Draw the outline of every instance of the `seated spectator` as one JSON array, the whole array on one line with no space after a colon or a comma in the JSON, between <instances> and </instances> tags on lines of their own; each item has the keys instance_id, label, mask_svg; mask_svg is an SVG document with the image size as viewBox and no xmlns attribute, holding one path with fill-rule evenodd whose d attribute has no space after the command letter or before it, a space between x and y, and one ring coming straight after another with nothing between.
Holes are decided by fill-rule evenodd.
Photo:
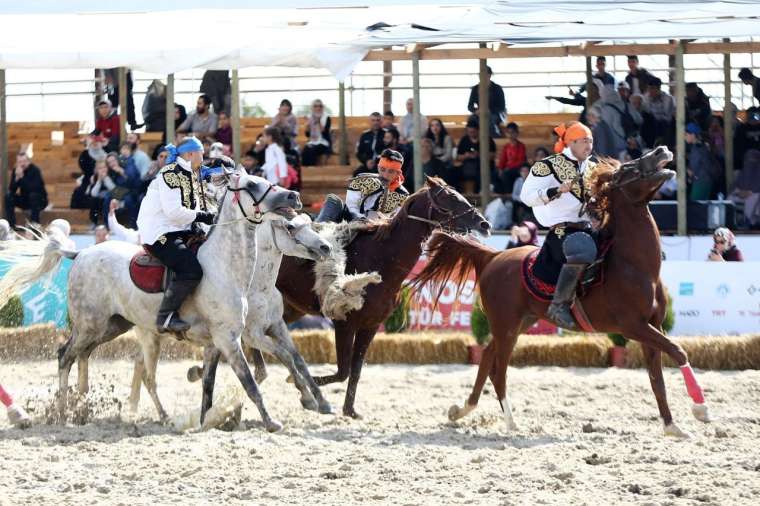
<instances>
[{"instance_id":1,"label":"seated spectator","mask_svg":"<svg viewBox=\"0 0 760 506\"><path fill-rule=\"evenodd\" d=\"M718 116L711 116L710 123L707 132L707 140L710 147L711 151L722 164L725 159L725 142L723 118Z\"/></svg>"},{"instance_id":2,"label":"seated spectator","mask_svg":"<svg viewBox=\"0 0 760 506\"><path fill-rule=\"evenodd\" d=\"M737 204L742 204L743 208L744 221L749 228L755 229L760 228L760 151L752 149L747 151L744 156L743 167L738 176L735 182L735 187L729 198Z\"/></svg>"},{"instance_id":3,"label":"seated spectator","mask_svg":"<svg viewBox=\"0 0 760 506\"><path fill-rule=\"evenodd\" d=\"M94 232L95 240L95 244L99 244L110 240L110 236L108 228L104 225L99 225L95 227ZM114 202L118 204L115 200Z\"/></svg>"},{"instance_id":4,"label":"seated spectator","mask_svg":"<svg viewBox=\"0 0 760 506\"><path fill-rule=\"evenodd\" d=\"M605 157L614 158L619 154L620 150L624 148L625 144L621 147L610 126L605 120L603 113L603 103L600 100L587 111L587 118L593 134L593 151L595 155Z\"/></svg>"},{"instance_id":5,"label":"seated spectator","mask_svg":"<svg viewBox=\"0 0 760 506\"><path fill-rule=\"evenodd\" d=\"M260 169L260 165L257 158L255 151L249 149L244 155L241 161L241 163L244 168L249 175L257 175L263 177Z\"/></svg>"},{"instance_id":6,"label":"seated spectator","mask_svg":"<svg viewBox=\"0 0 760 506\"><path fill-rule=\"evenodd\" d=\"M701 140L702 131L696 123L688 123L685 128L685 138L687 145L687 173L691 181L691 189L689 195L689 200L706 200L710 198L716 179L717 168L713 162L713 159L707 146Z\"/></svg>"},{"instance_id":7,"label":"seated spectator","mask_svg":"<svg viewBox=\"0 0 760 506\"><path fill-rule=\"evenodd\" d=\"M318 164L319 157L325 155L332 153L331 127L331 119L325 110L323 102L317 98L311 105L311 114L307 120L305 133L307 141L303 149L302 162L303 166L313 166Z\"/></svg>"},{"instance_id":8,"label":"seated spectator","mask_svg":"<svg viewBox=\"0 0 760 506\"><path fill-rule=\"evenodd\" d=\"M708 261L732 261L743 262L743 256L741 252L737 247L735 243L735 236L727 227L719 227L714 231L713 236L714 243L708 256Z\"/></svg>"},{"instance_id":9,"label":"seated spectator","mask_svg":"<svg viewBox=\"0 0 760 506\"><path fill-rule=\"evenodd\" d=\"M513 222L517 222L524 221L525 218L532 215L531 208L523 203L520 198L521 191L524 183L529 174L531 166L525 163L519 168L519 177L516 178L511 189L511 197L513 204Z\"/></svg>"},{"instance_id":10,"label":"seated spectator","mask_svg":"<svg viewBox=\"0 0 760 506\"><path fill-rule=\"evenodd\" d=\"M140 196L140 192L142 188L142 182L133 160L129 157L130 151L129 145L126 145L121 147L120 156L115 153L110 153L106 160L109 171L109 175L116 185L114 189L110 191L104 196L103 201L102 216L106 216L112 199L120 201L122 206L126 209L131 226L135 226L137 214L139 210Z\"/></svg>"},{"instance_id":11,"label":"seated spectator","mask_svg":"<svg viewBox=\"0 0 760 506\"><path fill-rule=\"evenodd\" d=\"M527 163L532 166L532 164L549 156L550 156L550 152L546 147L542 146L538 146L534 151L532 155L532 159L529 158Z\"/></svg>"},{"instance_id":12,"label":"seated spectator","mask_svg":"<svg viewBox=\"0 0 760 506\"><path fill-rule=\"evenodd\" d=\"M489 65L486 68L486 74L488 81L488 101L490 120L489 125L489 133L491 137L502 138L501 126L507 119L507 112L504 92L502 87L491 80L493 72ZM467 108L473 115L477 116L478 112L479 90L479 84L475 84L471 89Z\"/></svg>"},{"instance_id":13,"label":"seated spectator","mask_svg":"<svg viewBox=\"0 0 760 506\"><path fill-rule=\"evenodd\" d=\"M494 181L496 193L509 193L515 181L519 176L520 167L527 162L525 145L518 140L519 134L519 128L516 123L510 122L506 127L505 134L507 141L502 149L497 166L498 170L498 180Z\"/></svg>"},{"instance_id":14,"label":"seated spectator","mask_svg":"<svg viewBox=\"0 0 760 506\"><path fill-rule=\"evenodd\" d=\"M649 82L653 77L647 70L639 66L639 60L637 55L629 55L627 59L629 71L625 79L629 86L632 95L638 95L642 96L647 93Z\"/></svg>"},{"instance_id":15,"label":"seated spectator","mask_svg":"<svg viewBox=\"0 0 760 506\"><path fill-rule=\"evenodd\" d=\"M510 249L525 246L538 246L538 228L536 224L531 221L524 221L517 225L512 227L508 243L505 249Z\"/></svg>"},{"instance_id":16,"label":"seated spectator","mask_svg":"<svg viewBox=\"0 0 760 506\"><path fill-rule=\"evenodd\" d=\"M406 106L407 114L401 119L400 126L400 143L405 144L413 142L414 114L414 102L413 98L409 98L406 102ZM420 123L420 128L421 136L428 129L428 123L427 118L421 114L419 115Z\"/></svg>"},{"instance_id":17,"label":"seated spectator","mask_svg":"<svg viewBox=\"0 0 760 506\"><path fill-rule=\"evenodd\" d=\"M141 178L144 179L150 168L151 162L150 158L140 147L141 137L139 133L132 132L127 134L127 143L130 147L131 155L130 155L133 159Z\"/></svg>"},{"instance_id":18,"label":"seated spectator","mask_svg":"<svg viewBox=\"0 0 760 506\"><path fill-rule=\"evenodd\" d=\"M734 136L735 157L738 164L737 169L741 169L741 164L747 151L752 150L760 150L760 108L752 107L746 110L746 122L738 124Z\"/></svg>"},{"instance_id":19,"label":"seated spectator","mask_svg":"<svg viewBox=\"0 0 760 506\"><path fill-rule=\"evenodd\" d=\"M622 151L620 153L617 158L621 163L625 163L640 158L643 154L642 150L639 144L637 137L631 136L626 139L626 148Z\"/></svg>"},{"instance_id":20,"label":"seated spectator","mask_svg":"<svg viewBox=\"0 0 760 506\"><path fill-rule=\"evenodd\" d=\"M760 103L760 78L754 75L752 71L748 68L742 68L739 73L738 76L741 81L745 85L751 86L751 92L753 97Z\"/></svg>"},{"instance_id":21,"label":"seated spectator","mask_svg":"<svg viewBox=\"0 0 760 506\"><path fill-rule=\"evenodd\" d=\"M390 109L384 112L381 123L381 127L386 130L391 129L397 129L396 123L396 119L394 114Z\"/></svg>"},{"instance_id":22,"label":"seated spectator","mask_svg":"<svg viewBox=\"0 0 760 506\"><path fill-rule=\"evenodd\" d=\"M168 155L168 152L165 145L159 145L156 150L155 159L151 162L150 167L143 180L144 181L142 193L145 193L149 184L166 164L166 160Z\"/></svg>"},{"instance_id":23,"label":"seated spectator","mask_svg":"<svg viewBox=\"0 0 760 506\"><path fill-rule=\"evenodd\" d=\"M361 134L357 143L356 152L356 156L361 165L354 173L367 172L376 172L375 160L386 147L383 141L384 131L381 127L381 115L377 112L373 112L369 117L369 122L370 128Z\"/></svg>"},{"instance_id":24,"label":"seated spectator","mask_svg":"<svg viewBox=\"0 0 760 506\"><path fill-rule=\"evenodd\" d=\"M481 148L479 142L479 124L475 121L469 121L466 128L466 134L460 141L457 147L457 157L456 159L459 164L459 168L453 171L453 178L457 181L451 181L459 190L470 194L479 192L481 183L480 176L480 156ZM493 161L495 156L496 147L492 138L489 137L488 157L491 173L494 167Z\"/></svg>"},{"instance_id":25,"label":"seated spectator","mask_svg":"<svg viewBox=\"0 0 760 506\"><path fill-rule=\"evenodd\" d=\"M109 174L109 171L105 160L101 160L96 163L96 167L94 172L87 187L87 193L90 199L91 204L89 217L93 228L97 226L101 220L105 223L105 216L103 215L104 199L116 188L116 184Z\"/></svg>"},{"instance_id":26,"label":"seated spectator","mask_svg":"<svg viewBox=\"0 0 760 506\"><path fill-rule=\"evenodd\" d=\"M298 133L297 117L292 112L293 108L292 103L287 99L283 99L281 102L276 115L272 117L271 127L279 128L284 142L286 138L291 142L291 146L295 148L297 145L296 140Z\"/></svg>"},{"instance_id":27,"label":"seated spectator","mask_svg":"<svg viewBox=\"0 0 760 506\"><path fill-rule=\"evenodd\" d=\"M116 212L119 207L118 202L112 201L109 208L108 219L108 229L105 230L106 234L106 238L103 240L114 240L126 242L133 244L140 244L139 235L138 231L130 228L124 227L117 219ZM97 228L96 231L96 244L97 240ZM107 233L110 229L110 234Z\"/></svg>"},{"instance_id":28,"label":"seated spectator","mask_svg":"<svg viewBox=\"0 0 760 506\"><path fill-rule=\"evenodd\" d=\"M31 221L37 225L40 221L40 212L48 206L48 198L41 171L37 166L33 164L25 152L17 154L15 167L12 173L8 191L5 197L5 215L11 228L16 226L15 213L15 208L29 210Z\"/></svg>"},{"instance_id":29,"label":"seated spectator","mask_svg":"<svg viewBox=\"0 0 760 506\"><path fill-rule=\"evenodd\" d=\"M93 134L104 138L106 139L105 151L114 151L118 148L120 141L120 121L119 116L113 108L110 102L106 100L103 100L98 103L98 115Z\"/></svg>"},{"instance_id":30,"label":"seated spectator","mask_svg":"<svg viewBox=\"0 0 760 506\"><path fill-rule=\"evenodd\" d=\"M435 118L430 121L425 137L431 140L433 145L433 156L445 164L446 167L449 167L452 161L454 144L451 137L440 119Z\"/></svg>"},{"instance_id":31,"label":"seated spectator","mask_svg":"<svg viewBox=\"0 0 760 506\"><path fill-rule=\"evenodd\" d=\"M218 114L218 127L216 132L214 138L224 146L225 146L227 157L232 153L233 133L231 126L230 119L227 113L221 110Z\"/></svg>"},{"instance_id":32,"label":"seated spectator","mask_svg":"<svg viewBox=\"0 0 760 506\"><path fill-rule=\"evenodd\" d=\"M218 124L217 115L209 110L211 99L206 95L202 95L197 99L196 110L187 117L177 128L177 133L186 133L197 137L200 139L213 138L216 132Z\"/></svg>"},{"instance_id":33,"label":"seated spectator","mask_svg":"<svg viewBox=\"0 0 760 506\"><path fill-rule=\"evenodd\" d=\"M494 230L505 230L511 226L513 222L512 223L513 206L507 195L501 195L493 199L486 207L484 213L485 217L491 225Z\"/></svg>"},{"instance_id":34,"label":"seated spectator","mask_svg":"<svg viewBox=\"0 0 760 506\"><path fill-rule=\"evenodd\" d=\"M265 162L262 167L262 171L264 176L270 183L279 185L285 188L289 188L290 184L288 173L288 167L282 146L283 142L283 136L279 128L270 126L265 129L262 137L262 141L265 146Z\"/></svg>"},{"instance_id":35,"label":"seated spectator","mask_svg":"<svg viewBox=\"0 0 760 506\"><path fill-rule=\"evenodd\" d=\"M69 206L73 209L89 209L91 204L87 190L91 178L94 172L96 162L99 160L105 161L106 153L102 146L105 144L105 138L93 135L88 135L85 140L87 148L81 152L78 161L81 174L76 180L77 185L72 194Z\"/></svg>"},{"instance_id":36,"label":"seated spectator","mask_svg":"<svg viewBox=\"0 0 760 506\"><path fill-rule=\"evenodd\" d=\"M446 165L439 159L433 156L433 141L426 137L421 140L420 146L421 148L421 157L423 169L423 174L430 177L438 177L446 181L448 176L448 171Z\"/></svg>"},{"instance_id":37,"label":"seated spectator","mask_svg":"<svg viewBox=\"0 0 760 506\"><path fill-rule=\"evenodd\" d=\"M142 114L147 132L165 132L166 128L166 97L165 93L166 87L159 79L154 79L148 87L142 107Z\"/></svg>"},{"instance_id":38,"label":"seated spectator","mask_svg":"<svg viewBox=\"0 0 760 506\"><path fill-rule=\"evenodd\" d=\"M404 160L402 167L402 172L405 180L408 181L408 185L412 187L414 186L414 181L413 158L409 145L400 145L400 134L398 130L394 128L384 130L383 142L386 148L399 152L403 156Z\"/></svg>"},{"instance_id":39,"label":"seated spectator","mask_svg":"<svg viewBox=\"0 0 760 506\"><path fill-rule=\"evenodd\" d=\"M686 84L685 88L686 92L686 123L696 123L703 131L707 131L710 126L710 121L712 117L712 112L710 104L710 100L696 83L692 82Z\"/></svg>"},{"instance_id":40,"label":"seated spectator","mask_svg":"<svg viewBox=\"0 0 760 506\"><path fill-rule=\"evenodd\" d=\"M675 101L673 97L661 89L662 81L658 78L654 77L649 81L647 94L644 98L644 110L651 114L652 124L648 126L646 124L641 131L647 146L653 147L661 144L672 145L675 110Z\"/></svg>"}]
</instances>

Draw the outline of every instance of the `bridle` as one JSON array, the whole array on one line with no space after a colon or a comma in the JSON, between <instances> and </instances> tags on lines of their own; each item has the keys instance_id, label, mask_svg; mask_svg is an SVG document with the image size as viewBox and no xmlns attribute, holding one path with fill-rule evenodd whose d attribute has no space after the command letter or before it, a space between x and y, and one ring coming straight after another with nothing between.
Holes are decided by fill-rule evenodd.
<instances>
[{"instance_id":1,"label":"bridle","mask_svg":"<svg viewBox=\"0 0 760 506\"><path fill-rule=\"evenodd\" d=\"M445 192L445 188L439 186L435 190L431 188L427 193L427 197L430 204L428 208L428 214L427 218L420 217L409 214L407 215L409 219L429 224L434 228L440 228L446 230L452 230L451 225L459 219L470 214L478 211L472 206L462 212L456 213L448 209L441 207L436 201L436 197ZM443 215L443 219L433 219L433 211Z\"/></svg>"},{"instance_id":2,"label":"bridle","mask_svg":"<svg viewBox=\"0 0 760 506\"><path fill-rule=\"evenodd\" d=\"M268 183L268 187L259 200L254 196L252 191L247 186L243 187L233 188L228 185L227 190L234 193L234 201L238 206L245 220L252 224L258 225L262 223L265 212L260 211L260 205L274 188L273 183ZM249 195L253 202L255 211L254 217L252 218L248 215L242 205L239 194L242 190Z\"/></svg>"}]
</instances>

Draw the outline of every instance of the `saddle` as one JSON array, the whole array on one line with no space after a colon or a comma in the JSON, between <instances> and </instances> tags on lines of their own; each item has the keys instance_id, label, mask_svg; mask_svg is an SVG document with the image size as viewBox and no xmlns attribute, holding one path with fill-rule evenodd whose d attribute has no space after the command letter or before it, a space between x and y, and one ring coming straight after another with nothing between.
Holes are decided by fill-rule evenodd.
<instances>
[{"instance_id":1,"label":"saddle","mask_svg":"<svg viewBox=\"0 0 760 506\"><path fill-rule=\"evenodd\" d=\"M165 291L170 277L170 270L155 257L149 253L144 249L140 249L132 258L130 262L129 269L130 277L133 283L141 290L147 293L161 293Z\"/></svg>"}]
</instances>

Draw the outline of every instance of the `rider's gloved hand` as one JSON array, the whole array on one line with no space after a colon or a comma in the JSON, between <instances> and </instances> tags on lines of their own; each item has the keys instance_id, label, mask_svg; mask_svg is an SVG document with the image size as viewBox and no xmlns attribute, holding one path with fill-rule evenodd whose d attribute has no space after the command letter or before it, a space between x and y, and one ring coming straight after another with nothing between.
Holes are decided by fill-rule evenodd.
<instances>
[{"instance_id":1,"label":"rider's gloved hand","mask_svg":"<svg viewBox=\"0 0 760 506\"><path fill-rule=\"evenodd\" d=\"M195 218L194 223L202 223L210 225L213 224L215 216L213 213L204 211L198 211Z\"/></svg>"}]
</instances>

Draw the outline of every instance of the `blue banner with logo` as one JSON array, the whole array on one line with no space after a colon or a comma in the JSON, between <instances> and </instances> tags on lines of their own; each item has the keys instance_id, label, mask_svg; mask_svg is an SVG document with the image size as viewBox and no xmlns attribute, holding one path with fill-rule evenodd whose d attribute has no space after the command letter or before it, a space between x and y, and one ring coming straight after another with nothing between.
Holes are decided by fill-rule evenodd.
<instances>
[{"instance_id":1,"label":"blue banner with logo","mask_svg":"<svg viewBox=\"0 0 760 506\"><path fill-rule=\"evenodd\" d=\"M67 325L67 298L68 276L72 263L70 259L64 259L49 285L45 286L41 283L34 284L25 292L21 296L24 312L23 325L51 322L64 329ZM13 264L0 260L0 278L4 275Z\"/></svg>"}]
</instances>

